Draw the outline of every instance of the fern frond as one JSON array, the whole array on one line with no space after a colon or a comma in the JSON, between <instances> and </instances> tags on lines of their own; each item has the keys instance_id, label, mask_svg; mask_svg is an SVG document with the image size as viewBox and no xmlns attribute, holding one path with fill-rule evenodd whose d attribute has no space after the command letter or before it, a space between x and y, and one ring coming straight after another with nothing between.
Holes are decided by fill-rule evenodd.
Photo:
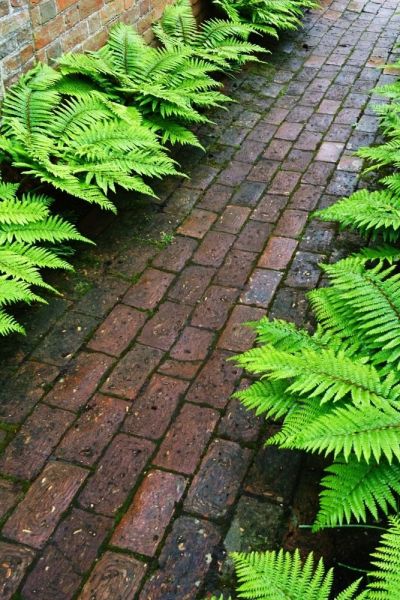
<instances>
[{"instance_id":1,"label":"fern frond","mask_svg":"<svg viewBox=\"0 0 400 600\"><path fill-rule=\"evenodd\" d=\"M397 516L389 518L389 529L381 538L380 543L376 551L372 555L372 563L375 569L368 574L375 580L367 584L367 596L368 600L393 600L398 597L400 586L400 572L399 568L400 560L400 518Z\"/></svg>"}]
</instances>

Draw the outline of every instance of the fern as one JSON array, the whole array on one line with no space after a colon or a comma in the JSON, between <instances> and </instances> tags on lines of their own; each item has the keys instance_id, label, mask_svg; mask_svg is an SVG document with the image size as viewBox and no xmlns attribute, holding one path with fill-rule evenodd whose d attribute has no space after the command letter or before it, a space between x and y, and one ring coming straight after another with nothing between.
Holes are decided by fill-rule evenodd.
<instances>
[{"instance_id":1,"label":"fern","mask_svg":"<svg viewBox=\"0 0 400 600\"><path fill-rule=\"evenodd\" d=\"M399 517L392 517L389 521L390 527L388 531L382 536L379 547L372 555L372 563L375 568L369 575L375 580L368 584L368 589L367 596L368 600L394 600L399 596L400 582L400 573L399 569L400 559L400 521Z\"/></svg>"},{"instance_id":2,"label":"fern","mask_svg":"<svg viewBox=\"0 0 400 600\"><path fill-rule=\"evenodd\" d=\"M51 199L43 195L25 194L19 198L16 194L18 186L0 181L0 336L15 332L24 333L23 327L10 315L6 312L4 308L18 302L31 303L35 301L43 302L45 301L31 289L36 287L54 291L52 287L45 283L40 272L41 268L56 269L54 268L71 269L71 266L57 255L51 246L46 247L39 245L43 242L54 244L68 240L89 241L78 233L74 226L58 217L50 215Z\"/></svg>"}]
</instances>

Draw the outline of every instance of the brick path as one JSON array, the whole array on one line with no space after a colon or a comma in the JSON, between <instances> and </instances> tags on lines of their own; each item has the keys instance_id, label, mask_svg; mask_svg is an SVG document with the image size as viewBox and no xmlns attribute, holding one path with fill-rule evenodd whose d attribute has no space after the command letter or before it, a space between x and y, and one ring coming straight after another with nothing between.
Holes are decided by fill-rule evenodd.
<instances>
[{"instance_id":1,"label":"brick path","mask_svg":"<svg viewBox=\"0 0 400 600\"><path fill-rule=\"evenodd\" d=\"M99 231L97 249L84 252L76 276L64 278L64 296L29 314L28 339L2 342L3 372L0 440L5 449L0 461L0 509L2 528L0 543L0 597L47 600L191 599L217 588L225 549L274 546L281 541L286 515L310 520L303 493L312 473L305 469L293 496L301 459L292 453L260 448L265 433L260 422L229 398L237 385L246 385L240 370L226 358L251 346L254 335L241 324L267 314L304 323L308 319L305 293L319 283L318 263L328 256L339 257L357 243L356 235L337 234L333 226L309 220L309 212L353 191L361 164L350 152L373 141L377 128L367 95L382 73L374 67L387 60L398 33L397 1L334 0L306 17L305 29L282 42L267 65L248 68L230 86L237 103L200 132L208 153L185 150L184 159L192 174L191 180L162 182L163 206L157 212L130 205L115 220L97 217L89 232ZM178 228L174 242L165 246L131 236L138 225L151 239ZM380 81L392 80L388 73Z\"/></svg>"}]
</instances>

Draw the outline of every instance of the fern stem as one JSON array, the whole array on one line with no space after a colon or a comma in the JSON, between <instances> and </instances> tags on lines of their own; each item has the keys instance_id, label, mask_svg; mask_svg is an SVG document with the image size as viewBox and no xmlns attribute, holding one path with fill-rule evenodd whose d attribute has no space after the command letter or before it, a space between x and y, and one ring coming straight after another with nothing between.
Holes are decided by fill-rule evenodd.
<instances>
[{"instance_id":1,"label":"fern stem","mask_svg":"<svg viewBox=\"0 0 400 600\"><path fill-rule=\"evenodd\" d=\"M378 526L363 524L343 524L341 525L336 525L333 527L334 529L351 528L372 529L386 532L387 530L386 528ZM300 524L298 529L312 529L313 525L304 524Z\"/></svg>"},{"instance_id":2,"label":"fern stem","mask_svg":"<svg viewBox=\"0 0 400 600\"><path fill-rule=\"evenodd\" d=\"M347 569L352 571L359 572L364 574L368 574L368 570L366 569L357 568L350 565L344 564L346 563L337 562L336 565Z\"/></svg>"}]
</instances>

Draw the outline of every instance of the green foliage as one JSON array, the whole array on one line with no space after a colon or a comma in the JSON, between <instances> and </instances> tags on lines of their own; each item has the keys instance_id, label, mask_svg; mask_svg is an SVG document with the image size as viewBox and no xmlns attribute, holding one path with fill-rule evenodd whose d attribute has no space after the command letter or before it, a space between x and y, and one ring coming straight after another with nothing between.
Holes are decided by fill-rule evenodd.
<instances>
[{"instance_id":1,"label":"green foliage","mask_svg":"<svg viewBox=\"0 0 400 600\"><path fill-rule=\"evenodd\" d=\"M250 60L257 60L254 53L261 52L266 53L265 49L248 41L250 34L255 32L255 28L248 24L235 21L212 18L204 22L198 28L190 0L178 0L174 4L167 6L160 20L152 29L158 39L167 49L182 48L191 49L194 55L214 65L216 70L229 70L232 66L241 65Z\"/></svg>"},{"instance_id":2,"label":"green foliage","mask_svg":"<svg viewBox=\"0 0 400 600\"><path fill-rule=\"evenodd\" d=\"M214 3L221 7L230 20L237 23L243 23L251 25L255 30L277 38L279 31L286 30L294 30L301 26L301 17L304 10L318 6L314 0L214 0Z\"/></svg>"},{"instance_id":3,"label":"green foliage","mask_svg":"<svg viewBox=\"0 0 400 600\"><path fill-rule=\"evenodd\" d=\"M63 76L47 66L39 64L8 91L4 100L0 141L0 147L10 158L13 165L21 169L23 174L32 176L63 191L110 210L116 209L106 195L110 191L115 191L117 185L125 189L153 195L151 188L144 182L143 176L158 177L176 172L173 162L161 148L154 134L142 122L141 116L137 110L116 105L103 95L93 90L80 97L66 97L56 88Z\"/></svg>"},{"instance_id":4,"label":"green foliage","mask_svg":"<svg viewBox=\"0 0 400 600\"><path fill-rule=\"evenodd\" d=\"M41 268L53 268L71 269L70 265L59 257L53 248L55 244L68 240L88 241L78 233L74 226L58 217L50 214L51 199L43 195L27 194L17 197L18 185L3 183L0 179L0 335L4 335L14 332L24 333L24 329L11 315L6 312L6 307L17 302L23 302L30 303L34 301L45 302L33 289L40 288L55 291L52 287L45 283L40 273Z\"/></svg>"},{"instance_id":5,"label":"green foliage","mask_svg":"<svg viewBox=\"0 0 400 600\"><path fill-rule=\"evenodd\" d=\"M320 324L313 334L281 321L269 321L265 318L255 325L259 346L236 358L239 364L250 372L260 375L262 380L235 394L245 406L269 418L284 418L281 430L266 442L282 447L324 454L334 460L322 482L321 504L314 528L333 526L355 519L365 521L368 511L376 518L379 509L386 514L394 507L395 499L400 491L400 406L400 293L399 276L392 267L384 268L381 261L373 269L366 265L368 258L360 256L346 259L334 265L325 265L324 269L332 281L332 285L312 292L310 298Z\"/></svg>"}]
</instances>

